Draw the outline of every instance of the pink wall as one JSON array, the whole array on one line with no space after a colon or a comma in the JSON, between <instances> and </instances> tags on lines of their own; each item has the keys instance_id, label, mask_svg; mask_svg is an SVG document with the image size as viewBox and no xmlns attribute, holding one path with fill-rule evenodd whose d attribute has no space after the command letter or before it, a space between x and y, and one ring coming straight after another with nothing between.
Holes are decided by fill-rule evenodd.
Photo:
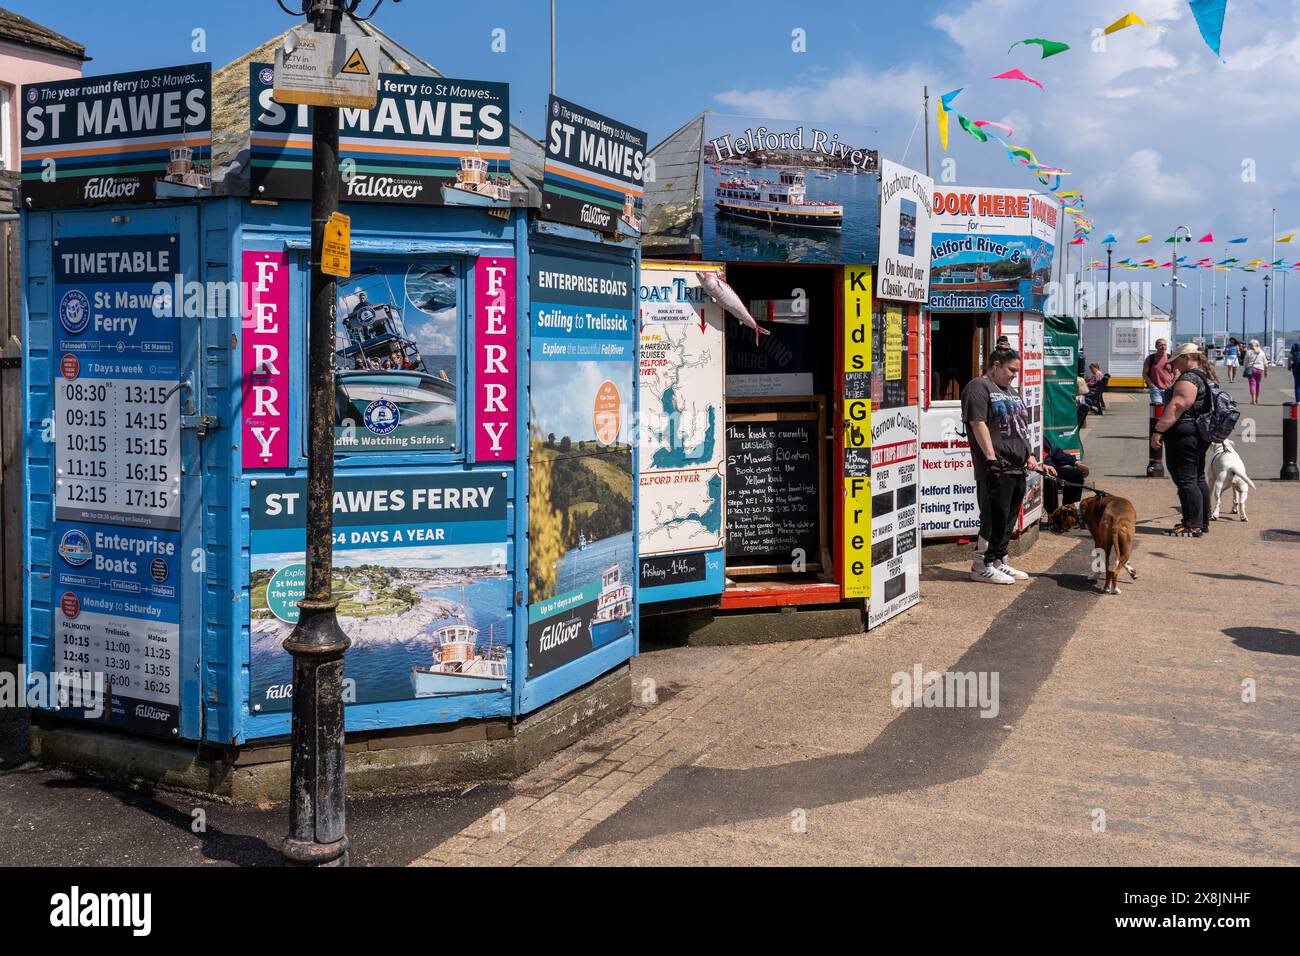
<instances>
[{"instance_id":1,"label":"pink wall","mask_svg":"<svg viewBox=\"0 0 1300 956\"><path fill-rule=\"evenodd\" d=\"M8 139L9 143L9 169L18 169L21 147L20 124L22 97L21 87L25 84L76 78L82 76L82 63L74 58L24 47L7 41L0 41L0 83L8 87L10 94Z\"/></svg>"}]
</instances>

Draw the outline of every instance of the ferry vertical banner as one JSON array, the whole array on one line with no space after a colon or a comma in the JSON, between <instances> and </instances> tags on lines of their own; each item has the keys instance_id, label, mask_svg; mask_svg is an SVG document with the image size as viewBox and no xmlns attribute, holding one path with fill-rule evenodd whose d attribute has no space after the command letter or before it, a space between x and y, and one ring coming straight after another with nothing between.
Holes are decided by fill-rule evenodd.
<instances>
[{"instance_id":1,"label":"ferry vertical banner","mask_svg":"<svg viewBox=\"0 0 1300 956\"><path fill-rule=\"evenodd\" d=\"M843 455L843 552L841 558L842 595L846 599L868 599L871 595L871 435L872 398L871 392L872 306L873 271L870 265L845 265L844 270L843 315Z\"/></svg>"},{"instance_id":2,"label":"ferry vertical banner","mask_svg":"<svg viewBox=\"0 0 1300 956\"><path fill-rule=\"evenodd\" d=\"M288 291L289 279L285 253L244 251L242 255L242 276L248 295L242 322L242 465L243 469L285 468L288 464L289 345Z\"/></svg>"},{"instance_id":3,"label":"ferry vertical banner","mask_svg":"<svg viewBox=\"0 0 1300 956\"><path fill-rule=\"evenodd\" d=\"M929 291L932 224L933 181L930 177L887 160L881 160L881 202L880 249L876 293L878 298L922 303L927 300Z\"/></svg>"},{"instance_id":4,"label":"ferry vertical banner","mask_svg":"<svg viewBox=\"0 0 1300 956\"><path fill-rule=\"evenodd\" d=\"M29 210L119 202L146 202L161 198L191 198L211 192L211 66L205 63L22 86L22 197Z\"/></svg>"},{"instance_id":5,"label":"ferry vertical banner","mask_svg":"<svg viewBox=\"0 0 1300 956\"><path fill-rule=\"evenodd\" d=\"M373 109L342 109L340 115L340 164L343 174L341 201L420 205L508 205L510 197L509 88L507 83L382 73L378 77L378 101ZM304 105L283 105L273 100L273 64L250 63L250 186L253 198L311 199L311 108Z\"/></svg>"},{"instance_id":6,"label":"ferry vertical banner","mask_svg":"<svg viewBox=\"0 0 1300 956\"><path fill-rule=\"evenodd\" d=\"M554 221L613 233L620 231L620 222L633 232L640 232L637 210L643 205L644 167L647 143L646 133L620 123L552 94L548 101L545 163L543 181L543 216Z\"/></svg>"},{"instance_id":7,"label":"ferry vertical banner","mask_svg":"<svg viewBox=\"0 0 1300 956\"><path fill-rule=\"evenodd\" d=\"M479 357L475 367L477 395L475 410L475 459L481 462L502 462L516 460L515 421L517 410L515 387L517 365L516 344L515 262L514 258L480 257L475 264L475 344Z\"/></svg>"}]
</instances>

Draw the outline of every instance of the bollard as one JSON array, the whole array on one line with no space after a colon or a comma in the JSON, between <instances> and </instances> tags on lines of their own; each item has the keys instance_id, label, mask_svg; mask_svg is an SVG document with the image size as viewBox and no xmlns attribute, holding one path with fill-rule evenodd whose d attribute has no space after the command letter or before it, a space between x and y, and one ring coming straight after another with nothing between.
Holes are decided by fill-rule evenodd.
<instances>
[{"instance_id":1,"label":"bollard","mask_svg":"<svg viewBox=\"0 0 1300 956\"><path fill-rule=\"evenodd\" d=\"M1300 470L1297 466L1297 432L1300 427L1300 403L1290 402L1283 404L1284 413L1282 435L1282 454L1283 462L1280 475L1280 480L1296 481L1300 479Z\"/></svg>"},{"instance_id":2,"label":"bollard","mask_svg":"<svg viewBox=\"0 0 1300 956\"><path fill-rule=\"evenodd\" d=\"M1161 478L1165 477L1165 472L1163 458L1163 442L1159 448L1149 448L1149 460L1145 476ZM1151 409L1151 414L1149 422L1149 436L1155 434L1155 426L1163 412L1163 404L1152 404Z\"/></svg>"}]
</instances>

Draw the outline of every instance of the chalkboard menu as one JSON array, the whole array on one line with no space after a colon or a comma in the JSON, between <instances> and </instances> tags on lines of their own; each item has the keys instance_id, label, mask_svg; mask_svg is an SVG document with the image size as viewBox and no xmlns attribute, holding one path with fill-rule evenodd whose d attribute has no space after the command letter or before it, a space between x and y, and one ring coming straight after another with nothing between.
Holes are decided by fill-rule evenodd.
<instances>
[{"instance_id":1,"label":"chalkboard menu","mask_svg":"<svg viewBox=\"0 0 1300 956\"><path fill-rule=\"evenodd\" d=\"M727 430L727 564L738 563L789 565L795 558L799 549L810 566L820 562L821 538L821 509L818 422L814 419L729 422Z\"/></svg>"}]
</instances>

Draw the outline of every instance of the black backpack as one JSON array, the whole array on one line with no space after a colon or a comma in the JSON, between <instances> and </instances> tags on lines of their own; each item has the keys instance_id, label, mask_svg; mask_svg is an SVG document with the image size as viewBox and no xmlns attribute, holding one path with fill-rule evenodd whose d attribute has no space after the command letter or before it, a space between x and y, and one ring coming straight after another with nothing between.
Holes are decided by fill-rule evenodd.
<instances>
[{"instance_id":1,"label":"black backpack","mask_svg":"<svg viewBox=\"0 0 1300 956\"><path fill-rule=\"evenodd\" d=\"M1206 374L1198 369L1208 391L1207 410L1197 415L1194 420L1195 427L1200 438L1208 443L1219 442L1229 438L1239 422L1241 416L1236 401Z\"/></svg>"}]
</instances>

